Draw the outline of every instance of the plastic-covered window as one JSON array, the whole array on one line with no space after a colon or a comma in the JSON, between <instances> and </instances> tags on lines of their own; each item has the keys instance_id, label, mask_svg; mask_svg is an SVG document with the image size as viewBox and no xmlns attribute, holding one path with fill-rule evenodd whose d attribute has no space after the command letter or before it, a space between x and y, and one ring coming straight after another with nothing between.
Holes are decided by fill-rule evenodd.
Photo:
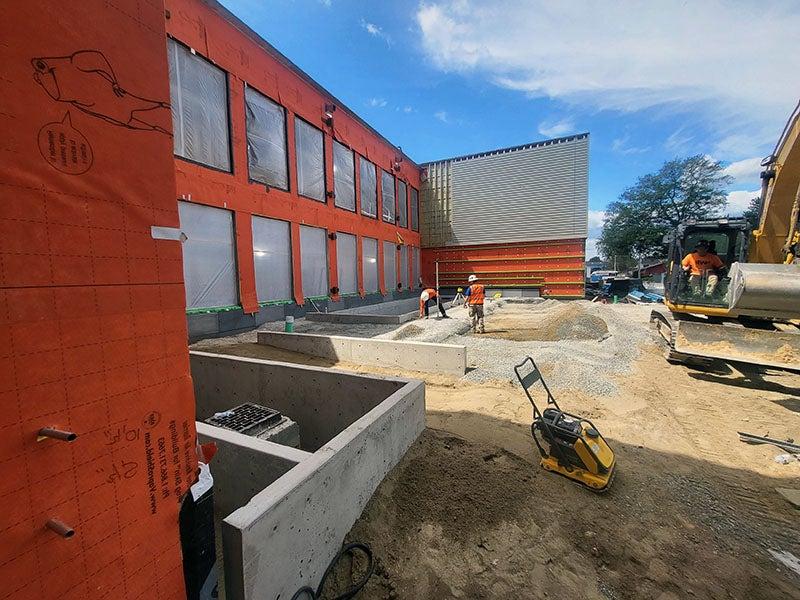
<instances>
[{"instance_id":1,"label":"plastic-covered window","mask_svg":"<svg viewBox=\"0 0 800 600\"><path fill-rule=\"evenodd\" d=\"M410 189L410 213L411 229L415 231L419 231L419 197L418 190L412 187Z\"/></svg>"},{"instance_id":2,"label":"plastic-covered window","mask_svg":"<svg viewBox=\"0 0 800 600\"><path fill-rule=\"evenodd\" d=\"M334 185L335 201L335 206L352 211L356 210L355 190L354 156L352 150L334 140L333 148Z\"/></svg>"},{"instance_id":3,"label":"plastic-covered window","mask_svg":"<svg viewBox=\"0 0 800 600\"><path fill-rule=\"evenodd\" d=\"M227 210L187 202L179 201L178 205L181 230L187 238L182 245L184 277L187 309L210 308L230 306L238 304L238 293L233 224L233 214Z\"/></svg>"},{"instance_id":4,"label":"plastic-covered window","mask_svg":"<svg viewBox=\"0 0 800 600\"><path fill-rule=\"evenodd\" d=\"M395 217L395 177L386 171L381 171L382 212L383 220L394 224L396 222Z\"/></svg>"},{"instance_id":5,"label":"plastic-covered window","mask_svg":"<svg viewBox=\"0 0 800 600\"><path fill-rule=\"evenodd\" d=\"M324 149L322 131L299 119L295 119L296 157L298 185L299 194L321 202L325 202Z\"/></svg>"},{"instance_id":6,"label":"plastic-covered window","mask_svg":"<svg viewBox=\"0 0 800 600\"><path fill-rule=\"evenodd\" d=\"M173 40L168 38L168 48L171 106L172 105L174 153L190 160L225 171L231 171L229 142L227 92L227 78L225 72Z\"/></svg>"},{"instance_id":7,"label":"plastic-covered window","mask_svg":"<svg viewBox=\"0 0 800 600\"><path fill-rule=\"evenodd\" d=\"M398 210L397 215L398 219L397 220L400 227L408 227L408 210L407 189L407 185L404 181L398 180L397 187L397 206Z\"/></svg>"},{"instance_id":8,"label":"plastic-covered window","mask_svg":"<svg viewBox=\"0 0 800 600\"><path fill-rule=\"evenodd\" d=\"M397 278L396 257L397 253L395 243L383 241L384 263L384 282L387 293L390 293L396 290L397 284Z\"/></svg>"},{"instance_id":9,"label":"plastic-covered window","mask_svg":"<svg viewBox=\"0 0 800 600\"><path fill-rule=\"evenodd\" d=\"M375 165L363 158L359 156L361 213L368 216L373 217L377 217L377 182L376 169Z\"/></svg>"},{"instance_id":10,"label":"plastic-covered window","mask_svg":"<svg viewBox=\"0 0 800 600\"><path fill-rule=\"evenodd\" d=\"M415 288L419 286L420 272L420 248L416 247L413 247L412 272L412 276L411 287Z\"/></svg>"},{"instance_id":11,"label":"plastic-covered window","mask_svg":"<svg viewBox=\"0 0 800 600\"><path fill-rule=\"evenodd\" d=\"M288 178L285 109L267 98L252 88L245 87L246 128L249 174L250 179L284 190L288 190Z\"/></svg>"},{"instance_id":12,"label":"plastic-covered window","mask_svg":"<svg viewBox=\"0 0 800 600\"><path fill-rule=\"evenodd\" d=\"M337 256L338 286L340 290L340 294L353 294L357 292L357 252L356 237L349 234L337 233Z\"/></svg>"},{"instance_id":13,"label":"plastic-covered window","mask_svg":"<svg viewBox=\"0 0 800 600\"><path fill-rule=\"evenodd\" d=\"M400 249L400 283L402 284L402 288L404 289L409 287L409 257L408 246L402 245Z\"/></svg>"},{"instance_id":14,"label":"plastic-covered window","mask_svg":"<svg viewBox=\"0 0 800 600\"><path fill-rule=\"evenodd\" d=\"M259 302L279 300L290 300L292 296L292 268L290 226L288 222L260 217L252 216L253 247L257 296Z\"/></svg>"},{"instance_id":15,"label":"plastic-covered window","mask_svg":"<svg viewBox=\"0 0 800 600\"><path fill-rule=\"evenodd\" d=\"M301 258L301 268L303 296L307 297L328 296L328 275L327 242L326 230L307 226L300 226Z\"/></svg>"},{"instance_id":16,"label":"plastic-covered window","mask_svg":"<svg viewBox=\"0 0 800 600\"><path fill-rule=\"evenodd\" d=\"M379 291L378 270L378 244L377 240L370 238L362 238L362 245L363 282L365 292L369 293Z\"/></svg>"}]
</instances>

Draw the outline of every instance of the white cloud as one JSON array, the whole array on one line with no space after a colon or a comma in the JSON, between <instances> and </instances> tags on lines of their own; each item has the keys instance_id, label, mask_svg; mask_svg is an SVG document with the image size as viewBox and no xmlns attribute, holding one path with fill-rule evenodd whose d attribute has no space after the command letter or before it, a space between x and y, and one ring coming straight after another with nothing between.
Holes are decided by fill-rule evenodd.
<instances>
[{"instance_id":1,"label":"white cloud","mask_svg":"<svg viewBox=\"0 0 800 600\"><path fill-rule=\"evenodd\" d=\"M587 238L586 243L585 253L586 261L594 257L599 255L599 250L598 252L597 246L598 238Z\"/></svg>"},{"instance_id":2,"label":"white cloud","mask_svg":"<svg viewBox=\"0 0 800 600\"><path fill-rule=\"evenodd\" d=\"M697 111L729 151L715 153L728 160L752 156L755 147L774 140L800 92L800 78L785 75L800 72L800 54L786 51L796 45L796 33L800 28L800 4L787 0L764 3L715 0L676 3L669 0L656 0L644 4L634 0L604 3L581 0L567 4L538 0L499 0L489 3L478 0L436 0L420 4L416 17L421 33L423 47L432 63L445 71L478 72L499 86L521 91L533 97L554 98L589 108L632 111L659 106L674 111ZM764 56L781 56L780 61L765 61ZM741 154L746 137L748 150Z\"/></svg>"},{"instance_id":3,"label":"white cloud","mask_svg":"<svg viewBox=\"0 0 800 600\"><path fill-rule=\"evenodd\" d=\"M738 191L732 191L727 194L727 212L732 216L739 216L749 206L751 199L760 195L760 190L751 191L742 190Z\"/></svg>"},{"instance_id":4,"label":"white cloud","mask_svg":"<svg viewBox=\"0 0 800 600\"><path fill-rule=\"evenodd\" d=\"M681 154L686 154L690 153L691 144L694 138L693 136L685 133L685 127L680 127L670 135L664 143L664 147L667 151L676 155Z\"/></svg>"},{"instance_id":5,"label":"white cloud","mask_svg":"<svg viewBox=\"0 0 800 600\"><path fill-rule=\"evenodd\" d=\"M594 210L588 210L588 237L586 241L586 258L588 259L598 255L597 244L598 240L602 231L602 228L606 213L604 211Z\"/></svg>"},{"instance_id":6,"label":"white cloud","mask_svg":"<svg viewBox=\"0 0 800 600\"><path fill-rule=\"evenodd\" d=\"M627 133L624 137L613 139L611 147L612 151L616 153L625 155L645 153L651 149L648 147L638 147L629 145L630 137Z\"/></svg>"},{"instance_id":7,"label":"white cloud","mask_svg":"<svg viewBox=\"0 0 800 600\"><path fill-rule=\"evenodd\" d=\"M381 108L387 106L387 101L382 98L373 97L368 100L366 104L370 107Z\"/></svg>"},{"instance_id":8,"label":"white cloud","mask_svg":"<svg viewBox=\"0 0 800 600\"><path fill-rule=\"evenodd\" d=\"M538 132L542 135L551 138L559 137L575 131L575 126L573 122L570 118L564 118L557 121L542 121L538 126Z\"/></svg>"},{"instance_id":9,"label":"white cloud","mask_svg":"<svg viewBox=\"0 0 800 600\"><path fill-rule=\"evenodd\" d=\"M387 45L391 46L392 41L390 36L384 32L382 28L375 24L367 21L361 18L360 24L363 29L368 32L371 36L383 39L387 44Z\"/></svg>"},{"instance_id":10,"label":"white cloud","mask_svg":"<svg viewBox=\"0 0 800 600\"><path fill-rule=\"evenodd\" d=\"M758 180L762 169L760 156L742 160L730 164L724 168L724 174L733 178L735 182L742 183L750 183Z\"/></svg>"},{"instance_id":11,"label":"white cloud","mask_svg":"<svg viewBox=\"0 0 800 600\"><path fill-rule=\"evenodd\" d=\"M332 1L330 0L319 0L320 3L327 8L331 7L332 3Z\"/></svg>"},{"instance_id":12,"label":"white cloud","mask_svg":"<svg viewBox=\"0 0 800 600\"><path fill-rule=\"evenodd\" d=\"M595 229L602 228L606 214L605 211L589 210L588 215L588 222L590 230Z\"/></svg>"},{"instance_id":13,"label":"white cloud","mask_svg":"<svg viewBox=\"0 0 800 600\"><path fill-rule=\"evenodd\" d=\"M403 112L408 113L409 113L413 112L413 108L410 106L407 106L403 107Z\"/></svg>"},{"instance_id":14,"label":"white cloud","mask_svg":"<svg viewBox=\"0 0 800 600\"><path fill-rule=\"evenodd\" d=\"M441 110L434 113L434 117L444 123L449 123L449 116L447 112L443 110Z\"/></svg>"}]
</instances>

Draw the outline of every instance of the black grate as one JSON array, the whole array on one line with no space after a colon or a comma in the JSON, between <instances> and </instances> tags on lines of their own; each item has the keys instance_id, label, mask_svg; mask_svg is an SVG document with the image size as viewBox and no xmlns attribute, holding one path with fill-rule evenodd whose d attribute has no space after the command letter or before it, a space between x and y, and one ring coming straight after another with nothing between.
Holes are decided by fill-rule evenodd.
<instances>
[{"instance_id":1,"label":"black grate","mask_svg":"<svg viewBox=\"0 0 800 600\"><path fill-rule=\"evenodd\" d=\"M282 417L280 412L263 406L251 403L245 403L227 411L211 417L205 420L206 423L249 435L256 435L280 422Z\"/></svg>"}]
</instances>

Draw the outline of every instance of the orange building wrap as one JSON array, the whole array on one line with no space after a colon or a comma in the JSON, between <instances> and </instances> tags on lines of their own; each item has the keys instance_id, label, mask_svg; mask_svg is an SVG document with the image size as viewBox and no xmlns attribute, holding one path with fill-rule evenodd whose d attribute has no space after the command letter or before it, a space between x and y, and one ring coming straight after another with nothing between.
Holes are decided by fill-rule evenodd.
<instances>
[{"instance_id":1,"label":"orange building wrap","mask_svg":"<svg viewBox=\"0 0 800 600\"><path fill-rule=\"evenodd\" d=\"M0 121L2 157L0 168L0 507L0 597L18 600L185 598L178 520L180 501L196 477L194 402L188 362L185 304L180 243L152 238L150 226L178 227L163 5L159 0L85 0L61 4L42 0L6 3L0 23ZM73 442L38 435L44 427L77 434Z\"/></svg>"},{"instance_id":2,"label":"orange building wrap","mask_svg":"<svg viewBox=\"0 0 800 600\"><path fill-rule=\"evenodd\" d=\"M383 280L383 241L399 244L398 233L405 245L420 248L420 237L417 231L385 222L380 218L383 199L378 185L378 219L361 216L359 168L355 169L356 212L334 206L334 184L332 158L334 139L417 190L420 186L420 168L306 77L217 2L201 0L167 0L167 34L227 73L233 173L216 170L176 157L174 164L179 198L234 211L237 265L239 273L239 298L245 314L258 311L253 256L251 214L291 222L294 301L304 304L301 274L299 237L301 224L325 229L330 233L341 232L357 235L358 290L363 296L362 237L378 239L378 270L381 293L390 293ZM249 180L244 93L246 84L285 108L289 185L288 192ZM295 116L324 132L325 178L326 201L321 203L298 195L295 143ZM329 238L327 251L330 288L338 287L336 241ZM335 105L332 125L325 119L326 105ZM398 280L411 281L411 267L405 279L399 277L400 261L396 259Z\"/></svg>"},{"instance_id":3,"label":"orange building wrap","mask_svg":"<svg viewBox=\"0 0 800 600\"><path fill-rule=\"evenodd\" d=\"M584 239L449 247L445 248L424 248L422 255L422 271L425 284L433 284L435 280L437 260L439 269L439 286L444 287L465 287L469 275L474 274L489 288L487 292L491 297L491 288L513 289L517 288L538 289L541 296L560 298L584 298Z\"/></svg>"}]
</instances>

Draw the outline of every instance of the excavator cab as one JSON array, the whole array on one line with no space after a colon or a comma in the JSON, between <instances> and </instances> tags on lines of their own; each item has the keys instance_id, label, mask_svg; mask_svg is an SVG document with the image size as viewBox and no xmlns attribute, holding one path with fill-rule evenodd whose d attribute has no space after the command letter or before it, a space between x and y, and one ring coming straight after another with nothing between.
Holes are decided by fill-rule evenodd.
<instances>
[{"instance_id":1,"label":"excavator cab","mask_svg":"<svg viewBox=\"0 0 800 600\"><path fill-rule=\"evenodd\" d=\"M750 226L744 219L721 219L712 221L688 222L680 226L665 237L665 243L669 244L668 257L668 274L665 283L665 295L668 302L674 305L686 305L728 308L728 289L730 282L728 272L732 264L746 260ZM717 272L718 284L709 291L708 273L703 275L699 285L691 286L688 273L683 270L681 262L686 255L692 252L700 241L706 242L709 252L718 255L724 266Z\"/></svg>"}]
</instances>

